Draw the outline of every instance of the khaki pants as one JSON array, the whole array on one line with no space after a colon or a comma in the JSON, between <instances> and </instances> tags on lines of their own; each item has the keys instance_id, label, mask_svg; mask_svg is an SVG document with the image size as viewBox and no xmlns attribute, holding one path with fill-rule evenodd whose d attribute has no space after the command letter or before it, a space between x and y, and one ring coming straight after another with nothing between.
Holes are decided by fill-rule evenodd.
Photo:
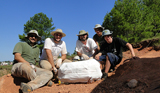
<instances>
[{"instance_id":1,"label":"khaki pants","mask_svg":"<svg viewBox=\"0 0 160 93\"><path fill-rule=\"evenodd\" d=\"M48 69L46 70L51 70L52 68L52 67L48 60L41 60L40 63L41 68ZM65 63L72 62L71 60L66 59L61 63ZM54 63L55 66L57 62L56 63L57 59Z\"/></svg>"},{"instance_id":2,"label":"khaki pants","mask_svg":"<svg viewBox=\"0 0 160 93\"><path fill-rule=\"evenodd\" d=\"M34 70L30 65L29 65L25 63L17 63L12 66L11 74L14 76L18 77L22 77L28 79L30 82L27 83L27 85L31 86L33 90L34 90L46 84L53 76L52 72L51 71L36 67L35 68ZM36 73L35 71L36 68Z\"/></svg>"}]
</instances>

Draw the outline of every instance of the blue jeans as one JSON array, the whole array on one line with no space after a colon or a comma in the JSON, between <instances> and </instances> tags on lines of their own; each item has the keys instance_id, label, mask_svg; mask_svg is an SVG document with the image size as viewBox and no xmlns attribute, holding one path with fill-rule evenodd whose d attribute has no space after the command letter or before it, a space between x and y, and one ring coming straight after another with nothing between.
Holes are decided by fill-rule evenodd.
<instances>
[{"instance_id":1,"label":"blue jeans","mask_svg":"<svg viewBox=\"0 0 160 93\"><path fill-rule=\"evenodd\" d=\"M115 67L116 65L120 63L121 59L121 58L116 55L112 53L107 53L107 55L109 59L111 65L111 69ZM100 56L98 61L106 61L106 55L101 55L103 56Z\"/></svg>"}]
</instances>

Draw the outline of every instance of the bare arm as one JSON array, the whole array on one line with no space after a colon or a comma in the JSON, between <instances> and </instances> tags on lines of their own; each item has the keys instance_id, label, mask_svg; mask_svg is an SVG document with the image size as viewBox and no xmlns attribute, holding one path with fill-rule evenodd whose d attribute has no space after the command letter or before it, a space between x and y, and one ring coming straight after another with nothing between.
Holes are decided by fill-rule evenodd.
<instances>
[{"instance_id":1,"label":"bare arm","mask_svg":"<svg viewBox=\"0 0 160 93\"><path fill-rule=\"evenodd\" d=\"M99 44L96 40L95 43L97 44L98 48L97 48L99 52L100 48Z\"/></svg>"},{"instance_id":2,"label":"bare arm","mask_svg":"<svg viewBox=\"0 0 160 93\"><path fill-rule=\"evenodd\" d=\"M82 56L82 53L78 52L77 53L78 56Z\"/></svg>"},{"instance_id":3,"label":"bare arm","mask_svg":"<svg viewBox=\"0 0 160 93\"><path fill-rule=\"evenodd\" d=\"M95 57L96 60L99 60L99 58L102 54L103 53L98 53Z\"/></svg>"},{"instance_id":4,"label":"bare arm","mask_svg":"<svg viewBox=\"0 0 160 93\"><path fill-rule=\"evenodd\" d=\"M66 54L62 54L61 59L64 60L66 59Z\"/></svg>"},{"instance_id":5,"label":"bare arm","mask_svg":"<svg viewBox=\"0 0 160 93\"><path fill-rule=\"evenodd\" d=\"M92 55L95 59L96 54L98 54L98 48L97 48L93 51L95 51L93 55Z\"/></svg>"},{"instance_id":6,"label":"bare arm","mask_svg":"<svg viewBox=\"0 0 160 93\"><path fill-rule=\"evenodd\" d=\"M135 55L132 45L129 43L126 44L126 45L129 49L131 52L132 57L135 57Z\"/></svg>"},{"instance_id":7,"label":"bare arm","mask_svg":"<svg viewBox=\"0 0 160 93\"><path fill-rule=\"evenodd\" d=\"M30 65L29 62L28 62L22 57L20 53L16 53L14 54L14 58L17 62L28 63L26 64Z\"/></svg>"},{"instance_id":8,"label":"bare arm","mask_svg":"<svg viewBox=\"0 0 160 93\"><path fill-rule=\"evenodd\" d=\"M98 49L97 47L98 51L100 51L100 47L98 42L94 39L94 40L98 47Z\"/></svg>"}]
</instances>

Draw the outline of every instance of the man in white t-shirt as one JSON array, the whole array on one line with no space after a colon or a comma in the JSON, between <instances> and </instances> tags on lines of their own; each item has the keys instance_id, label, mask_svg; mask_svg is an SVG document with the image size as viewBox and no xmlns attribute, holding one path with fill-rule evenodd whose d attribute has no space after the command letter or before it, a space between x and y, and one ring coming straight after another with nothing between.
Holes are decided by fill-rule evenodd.
<instances>
[{"instance_id":1,"label":"man in white t-shirt","mask_svg":"<svg viewBox=\"0 0 160 93\"><path fill-rule=\"evenodd\" d=\"M78 37L78 39L76 43L76 49L77 55L84 58L84 60L86 60L90 59L94 57L96 52L97 52L97 49L98 47L94 40L90 38L88 38L88 32L84 31L86 30L81 30L80 32L79 30L79 35L77 35Z\"/></svg>"},{"instance_id":2,"label":"man in white t-shirt","mask_svg":"<svg viewBox=\"0 0 160 93\"><path fill-rule=\"evenodd\" d=\"M53 70L56 75L57 73L57 68L59 68L61 66L62 62L71 62L71 61L66 59L66 57L67 51L65 42L61 40L63 36L64 38L66 35L67 34L63 33L61 29L56 29L56 31L51 32L51 35L55 36L52 38L46 38L44 45L43 51L40 59L41 60L40 62L40 66L45 69L52 70ZM58 57L61 53L61 58L58 58Z\"/></svg>"}]
</instances>

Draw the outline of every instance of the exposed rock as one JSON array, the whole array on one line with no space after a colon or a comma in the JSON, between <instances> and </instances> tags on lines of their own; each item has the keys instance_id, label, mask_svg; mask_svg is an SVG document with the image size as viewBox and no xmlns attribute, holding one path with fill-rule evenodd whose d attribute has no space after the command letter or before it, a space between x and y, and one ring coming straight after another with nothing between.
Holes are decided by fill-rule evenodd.
<instances>
[{"instance_id":1,"label":"exposed rock","mask_svg":"<svg viewBox=\"0 0 160 93\"><path fill-rule=\"evenodd\" d=\"M131 88L133 88L137 86L138 81L135 79L133 79L131 80L126 84Z\"/></svg>"}]
</instances>

